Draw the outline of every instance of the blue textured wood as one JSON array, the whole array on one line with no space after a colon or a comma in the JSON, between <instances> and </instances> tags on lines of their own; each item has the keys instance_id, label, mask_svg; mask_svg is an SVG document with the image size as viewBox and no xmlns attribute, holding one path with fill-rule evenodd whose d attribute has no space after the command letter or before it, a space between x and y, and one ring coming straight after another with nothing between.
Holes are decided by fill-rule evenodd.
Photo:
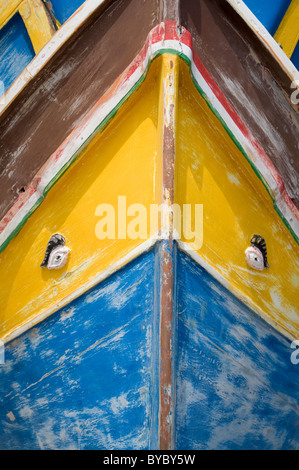
<instances>
[{"instance_id":1,"label":"blue textured wood","mask_svg":"<svg viewBox=\"0 0 299 470\"><path fill-rule=\"evenodd\" d=\"M53 13L56 19L62 24L83 4L85 0L51 0L52 8Z\"/></svg>"},{"instance_id":2,"label":"blue textured wood","mask_svg":"<svg viewBox=\"0 0 299 470\"><path fill-rule=\"evenodd\" d=\"M12 18L0 31L0 81L5 85L0 87L0 95L3 94L26 67L35 55L34 50L22 18L19 14L15 14Z\"/></svg>"},{"instance_id":3,"label":"blue textured wood","mask_svg":"<svg viewBox=\"0 0 299 470\"><path fill-rule=\"evenodd\" d=\"M288 8L291 3L291 0L262 0L264 1L256 0L244 0L244 2L248 7L265 27L269 31L271 35L274 35L278 28L282 19Z\"/></svg>"},{"instance_id":4,"label":"blue textured wood","mask_svg":"<svg viewBox=\"0 0 299 470\"><path fill-rule=\"evenodd\" d=\"M273 329L232 295L204 270L183 253L178 252L177 265L177 308L178 312L177 367L177 394L176 423L177 433L176 440L178 449L299 449L299 365L293 365L290 359L291 353L290 342Z\"/></svg>"},{"instance_id":5,"label":"blue textured wood","mask_svg":"<svg viewBox=\"0 0 299 470\"><path fill-rule=\"evenodd\" d=\"M155 255L154 251L143 255L120 271L46 320L6 346L5 355L6 364L0 367L0 449L136 449L157 448L158 437L157 422L158 385L157 340L157 320L154 309Z\"/></svg>"},{"instance_id":6,"label":"blue textured wood","mask_svg":"<svg viewBox=\"0 0 299 470\"><path fill-rule=\"evenodd\" d=\"M70 304L7 345L5 351L5 364L0 366L0 449L158 449L159 384L159 295L160 285L159 250L157 245L156 249L146 253ZM178 320L173 329L173 386L176 390L176 404L173 422L175 429L175 448L180 449L299 449L299 366L291 363L291 343L272 328L230 293L190 258L178 250L175 255L176 275L174 318Z\"/></svg>"},{"instance_id":7,"label":"blue textured wood","mask_svg":"<svg viewBox=\"0 0 299 470\"><path fill-rule=\"evenodd\" d=\"M264 1L256 0L244 0L244 2L248 7L254 14L258 19L266 28L270 33L273 37L276 32L287 10L291 3L291 0L262 0ZM299 68L299 47L297 46L291 58L292 61L297 68Z\"/></svg>"}]
</instances>

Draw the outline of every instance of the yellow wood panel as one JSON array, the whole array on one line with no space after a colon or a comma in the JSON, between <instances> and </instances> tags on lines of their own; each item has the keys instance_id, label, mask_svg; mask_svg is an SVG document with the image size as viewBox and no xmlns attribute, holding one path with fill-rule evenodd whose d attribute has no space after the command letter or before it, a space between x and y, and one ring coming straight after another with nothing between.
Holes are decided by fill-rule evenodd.
<instances>
[{"instance_id":1,"label":"yellow wood panel","mask_svg":"<svg viewBox=\"0 0 299 470\"><path fill-rule=\"evenodd\" d=\"M92 280L144 241L143 239L98 239L95 232L97 224L101 218L95 215L99 204L111 204L117 213L118 196L126 196L127 208L132 204L143 204L150 215L149 204L161 201L161 189L156 185L158 100L159 64L156 60L146 80L121 109L108 127L93 140L85 152L69 169L52 188L41 205L29 219L18 235L14 238L0 256L0 283L1 287L0 310L1 338L48 309L56 305L74 291ZM52 271L40 267L49 238L57 231L66 237L66 244L71 250L67 265L60 270ZM128 222L135 217L127 217Z\"/></svg>"},{"instance_id":2,"label":"yellow wood panel","mask_svg":"<svg viewBox=\"0 0 299 470\"><path fill-rule=\"evenodd\" d=\"M55 29L43 3L41 0L26 0L20 5L19 12L22 17L26 27L36 54L40 51L45 44L49 41L55 32Z\"/></svg>"},{"instance_id":3,"label":"yellow wood panel","mask_svg":"<svg viewBox=\"0 0 299 470\"><path fill-rule=\"evenodd\" d=\"M299 0L292 0L292 1L275 35L275 39L282 47L287 56L291 57L299 39Z\"/></svg>"},{"instance_id":4,"label":"yellow wood panel","mask_svg":"<svg viewBox=\"0 0 299 470\"><path fill-rule=\"evenodd\" d=\"M0 29L4 26L11 17L18 9L23 0L1 0L0 3Z\"/></svg>"},{"instance_id":5,"label":"yellow wood panel","mask_svg":"<svg viewBox=\"0 0 299 470\"><path fill-rule=\"evenodd\" d=\"M200 256L217 270L229 283L267 315L294 334L299 333L299 253L297 244L275 210L267 191L244 157L232 141L220 122L211 111L192 83L187 65L181 62L180 71L178 128L177 135L176 180L176 202L180 204L203 204L203 247L197 251ZM244 251L250 244L251 237L254 233L261 234L267 242L269 268L259 272L248 268L245 258ZM182 240L188 242L188 235Z\"/></svg>"}]
</instances>

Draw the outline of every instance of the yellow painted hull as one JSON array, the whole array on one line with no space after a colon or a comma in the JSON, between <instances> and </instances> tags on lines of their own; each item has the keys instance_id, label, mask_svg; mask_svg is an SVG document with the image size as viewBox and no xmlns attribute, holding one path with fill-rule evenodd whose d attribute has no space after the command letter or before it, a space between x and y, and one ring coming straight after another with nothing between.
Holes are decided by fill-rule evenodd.
<instances>
[{"instance_id":1,"label":"yellow painted hull","mask_svg":"<svg viewBox=\"0 0 299 470\"><path fill-rule=\"evenodd\" d=\"M142 83L119 109L106 127L98 132L88 146L52 187L42 203L2 253L0 259L0 280L3 293L0 300L1 324L1 338L8 338L21 328L31 325L53 312L87 289L113 266L130 257L130 253L155 236L150 227L150 204L162 204L163 199L161 177L164 116L164 99L173 100L175 108L175 183L174 203L182 207L186 204L203 205L203 245L194 249L192 238L194 227L190 227L192 233L182 233L181 243L187 244L202 263L206 263L227 285L232 292L258 313L289 334L296 336L299 324L298 305L298 245L275 209L271 197L260 179L211 108L197 89L191 77L189 65L176 55L166 53L153 61ZM147 210L147 227L146 236L135 227L136 238L129 237L126 231L120 235L116 217L115 239L98 239L96 227L100 219L97 215L97 207L102 203L111 205L124 216L123 211L133 204L142 204ZM40 268L46 245L51 235L56 232L63 233L71 252L68 263L62 270L48 271ZM267 241L270 268L260 273L248 268L244 254L253 233L261 233ZM177 91L165 96L163 88L170 69L170 62L175 68ZM126 197L126 208L118 208L119 196ZM125 220L128 225L134 218L132 212Z\"/></svg>"}]
</instances>

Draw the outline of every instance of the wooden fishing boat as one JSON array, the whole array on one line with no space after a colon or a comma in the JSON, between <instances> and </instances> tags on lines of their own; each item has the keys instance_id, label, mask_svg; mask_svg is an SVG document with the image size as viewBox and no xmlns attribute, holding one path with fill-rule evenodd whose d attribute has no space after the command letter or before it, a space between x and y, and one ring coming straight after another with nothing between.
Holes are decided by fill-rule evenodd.
<instances>
[{"instance_id":1,"label":"wooden fishing boat","mask_svg":"<svg viewBox=\"0 0 299 470\"><path fill-rule=\"evenodd\" d=\"M297 53L299 1L277 2L277 10L268 2L224 0L122 0L52 1L52 5L40 0L0 1L0 77L4 94L1 99L0 214L0 346L0 449L299 449L299 381L296 349L299 323L299 237L298 90Z\"/></svg>"}]
</instances>

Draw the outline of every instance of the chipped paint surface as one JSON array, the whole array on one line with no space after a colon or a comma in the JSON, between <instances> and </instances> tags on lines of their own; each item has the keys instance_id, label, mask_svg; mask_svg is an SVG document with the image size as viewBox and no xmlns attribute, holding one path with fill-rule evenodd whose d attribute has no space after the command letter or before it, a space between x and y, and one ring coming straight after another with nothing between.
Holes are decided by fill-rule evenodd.
<instances>
[{"instance_id":1,"label":"chipped paint surface","mask_svg":"<svg viewBox=\"0 0 299 470\"><path fill-rule=\"evenodd\" d=\"M260 319L249 309L185 254L179 250L177 260L177 309L178 323L177 366L176 449L299 449L299 382L298 367L291 363L291 343Z\"/></svg>"},{"instance_id":2,"label":"chipped paint surface","mask_svg":"<svg viewBox=\"0 0 299 470\"><path fill-rule=\"evenodd\" d=\"M172 344L173 340L173 324L174 264L173 219L173 214L169 213L167 220L162 228L162 232L165 238L160 245L160 295L160 345L161 357L159 421L160 450L166 450L171 449L173 445L173 394L172 390L173 364ZM175 151L176 107L178 88L178 79L179 61L177 56L165 54L163 58L162 83L163 95L163 106L162 110L163 118L163 156L162 199L163 203L169 206L174 203L174 187Z\"/></svg>"},{"instance_id":3,"label":"chipped paint surface","mask_svg":"<svg viewBox=\"0 0 299 470\"><path fill-rule=\"evenodd\" d=\"M95 131L106 122L107 116L119 106L125 95L134 91L138 81L145 78L150 61L160 54L171 49L173 53L180 54L190 67L191 76L197 87L235 142L257 173L272 198L275 209L291 231L294 237L298 240L299 228L299 211L289 197L293 195L287 191L280 175L267 155L257 142L237 113L220 90L193 50L192 39L189 33L183 27L179 34L173 22L168 21L156 27L151 31L143 48L133 62L117 81L107 95L104 95L59 148L52 156L30 184L24 194L18 198L13 206L2 219L0 230L0 250L4 249L11 237L15 235L30 215L43 200L47 191L57 180L66 167L71 164L78 154L89 142ZM36 194L32 198L32 189Z\"/></svg>"},{"instance_id":4,"label":"chipped paint surface","mask_svg":"<svg viewBox=\"0 0 299 470\"><path fill-rule=\"evenodd\" d=\"M174 151L172 133L176 131L179 143L176 167L178 184L175 203L203 203L205 208L204 244L200 254L208 263L216 268L234 288L234 294L247 298L248 303L262 315L266 315L292 335L298 331L298 299L296 287L288 278L298 273L298 246L273 206L273 201L267 190L278 195L278 201L283 201L283 186L274 186L279 180L266 156L252 153L246 129L238 120L213 82L196 58L195 62L188 62L190 34L183 30L185 43L179 44L186 55L180 61L180 87L177 96L171 91L165 96L165 84L172 91L170 75L161 88L155 86L161 73L162 56L153 61L142 84L123 105L115 118L105 130L97 134L84 152L58 181L57 169L71 164L75 144L76 152L84 139L89 140L91 129L94 134L103 117L101 106L108 103L99 103L64 147L52 157L43 176L49 172L53 186L44 201L2 253L0 258L5 294L0 301L3 337L13 334L19 327L55 310L59 302L67 303L71 294L81 291L96 276L121 259L140 244L138 240L110 240L102 242L93 237L97 202L111 203L116 208L116 194L128 194L128 203L139 201L148 207L152 202L173 201L173 189L171 179L162 190L162 156ZM33 272L30 260L34 253L42 253L50 235L58 230L65 233L72 251L68 266L57 278L42 277L37 263ZM273 260L268 274L262 273L259 278L247 269L244 253L253 232L262 233L269 245L269 256ZM167 24L167 31L163 33L157 28L152 32L151 57L161 54L167 55L166 49L178 47L177 41L170 40L159 42L162 34L174 35L173 24ZM145 60L141 66L134 62L134 72L125 72L128 80L120 83L130 87L149 63ZM253 162L246 160L238 145L247 148L256 165L266 168L260 180L252 168ZM171 112L176 99L178 103L178 121L175 129L168 125L172 118ZM34 192L39 185L44 189L45 181L37 177L31 195L37 205L35 197L44 191ZM174 162L170 161L169 169L164 170L165 177L171 176ZM278 285L280 303L273 297L272 290ZM230 132L234 132L241 141L232 141ZM263 184L268 174L270 189ZM26 278L32 279L32 284L23 284ZM21 289L26 296L14 295ZM218 230L224 231L219 243ZM8 227L3 220L3 234ZM60 205L63 193L64 206ZM134 174L140 174L137 182ZM239 248L231 251L231 245ZM85 247L88 240L88 254ZM296 214L294 205L294 224Z\"/></svg>"},{"instance_id":5,"label":"chipped paint surface","mask_svg":"<svg viewBox=\"0 0 299 470\"><path fill-rule=\"evenodd\" d=\"M150 216L149 204L161 202L161 190L156 183L154 194L153 181L157 136L157 91L154 86L159 73L159 59L154 64L148 76L150 80L143 84L128 100L108 127L102 132L98 133L85 151L51 189L44 201L31 216L23 228L2 253L0 257L0 275L1 285L5 294L0 301L1 337L12 333L15 329L47 312L69 302L68 297L93 281L99 274L104 272L144 242L141 238L132 239L127 236L127 227L125 222L125 237L99 239L96 234L96 227L100 219L95 212L100 204L110 204L118 213L118 196L125 195L127 207L137 202L146 206L149 220ZM55 273L46 272L40 267L50 236L57 232L62 233L66 240L66 244L71 250L67 265ZM148 239L152 237L149 221L147 226ZM158 171L156 175L157 181L159 177ZM22 296L18 295L21 289Z\"/></svg>"},{"instance_id":6,"label":"chipped paint surface","mask_svg":"<svg viewBox=\"0 0 299 470\"><path fill-rule=\"evenodd\" d=\"M151 403L156 397L155 391L157 338L153 336L155 318L154 309L155 251L150 251L75 301L17 339L6 345L6 364L0 367L0 449L139 449L157 447L155 438L158 434L155 424L156 405Z\"/></svg>"},{"instance_id":7,"label":"chipped paint surface","mask_svg":"<svg viewBox=\"0 0 299 470\"><path fill-rule=\"evenodd\" d=\"M30 62L35 55L33 47L30 41L28 33L20 15L15 15L0 31L0 79L4 84L4 89L1 88L0 95L7 91L7 90L22 71ZM2 101L0 107L2 106Z\"/></svg>"},{"instance_id":8,"label":"chipped paint surface","mask_svg":"<svg viewBox=\"0 0 299 470\"><path fill-rule=\"evenodd\" d=\"M19 14L21 16L35 52L37 54L53 36L55 32L55 29L49 16L45 5L42 0L2 0L0 6L0 29L6 25L14 16ZM16 57L12 56L9 61L11 65L16 61ZM14 78L16 79L25 67L24 66Z\"/></svg>"},{"instance_id":9,"label":"chipped paint surface","mask_svg":"<svg viewBox=\"0 0 299 470\"><path fill-rule=\"evenodd\" d=\"M186 243L209 265L215 268L218 273L228 281L231 291L257 312L271 321L293 337L297 337L299 329L299 315L298 290L291 280L299 274L299 254L298 245L292 237L288 230L284 230L282 221L274 208L268 192L248 161L243 158L239 148L232 144L230 137L203 98L198 94L190 77L186 64L182 61L180 68L180 84L178 96L178 112L176 166L176 183L175 200L179 205L203 203L203 246L199 249L192 248L192 237L185 233L181 241ZM250 244L250 239L254 233L263 234L268 248L270 268L257 274L254 270L248 267L244 253Z\"/></svg>"},{"instance_id":10,"label":"chipped paint surface","mask_svg":"<svg viewBox=\"0 0 299 470\"><path fill-rule=\"evenodd\" d=\"M162 352L159 345L160 305L159 301L160 251L157 246L41 323L6 345L6 362L0 369L0 449L158 449L159 387L159 372ZM299 449L298 419L299 409L299 383L297 366L291 363L291 343L258 317L187 255L179 249L176 253L174 316L176 335L172 345L173 375L164 392L171 396L174 404L171 420L175 429L172 449Z\"/></svg>"}]
</instances>

